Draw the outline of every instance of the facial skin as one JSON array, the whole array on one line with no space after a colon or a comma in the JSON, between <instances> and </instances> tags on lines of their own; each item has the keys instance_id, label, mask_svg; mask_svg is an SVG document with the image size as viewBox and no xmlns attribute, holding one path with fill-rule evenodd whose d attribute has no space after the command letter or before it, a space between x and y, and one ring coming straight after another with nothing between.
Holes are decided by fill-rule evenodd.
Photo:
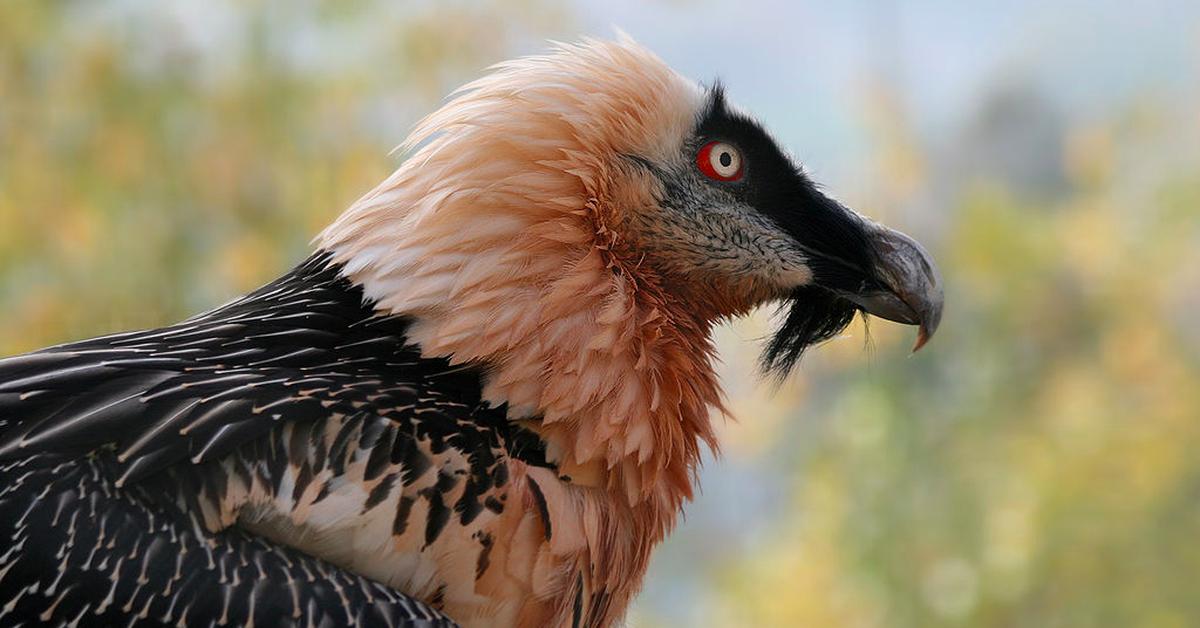
<instances>
[{"instance_id":1,"label":"facial skin","mask_svg":"<svg viewBox=\"0 0 1200 628\"><path fill-rule=\"evenodd\" d=\"M727 105L722 89L709 89L693 130L670 160L657 162L637 157L629 158L657 187L656 202L633 214L639 247L653 257L662 274L679 277L681 284L696 286L701 299L725 298L732 316L765 301L787 299L789 314L764 354L763 366L781 374L789 370L806 347L840 332L859 310L922 327L918 348L930 336L941 318L941 288L935 265L924 250L908 237L873 223L822 194L756 122Z\"/></svg>"}]
</instances>

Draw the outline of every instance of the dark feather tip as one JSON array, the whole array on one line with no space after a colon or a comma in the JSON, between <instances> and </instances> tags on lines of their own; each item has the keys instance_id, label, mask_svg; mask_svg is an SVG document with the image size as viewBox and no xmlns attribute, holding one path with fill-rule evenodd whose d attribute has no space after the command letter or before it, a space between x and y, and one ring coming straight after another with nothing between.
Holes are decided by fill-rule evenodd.
<instances>
[{"instance_id":1,"label":"dark feather tip","mask_svg":"<svg viewBox=\"0 0 1200 628\"><path fill-rule=\"evenodd\" d=\"M781 312L786 311L786 315L769 340L760 358L760 371L766 375L781 381L793 370L806 350L810 347L830 339L841 333L852 321L858 310L857 306L824 289L812 286L804 286L794 290L781 305Z\"/></svg>"}]
</instances>

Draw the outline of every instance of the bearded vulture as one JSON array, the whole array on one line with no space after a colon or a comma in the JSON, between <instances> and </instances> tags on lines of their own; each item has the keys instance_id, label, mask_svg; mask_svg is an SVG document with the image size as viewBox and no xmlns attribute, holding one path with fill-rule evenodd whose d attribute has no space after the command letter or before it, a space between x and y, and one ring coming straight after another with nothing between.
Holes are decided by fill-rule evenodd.
<instances>
[{"instance_id":1,"label":"bearded vulture","mask_svg":"<svg viewBox=\"0 0 1200 628\"><path fill-rule=\"evenodd\" d=\"M391 176L352 205L317 237L312 255L280 278L230 303L171 326L75 342L0 360L0 625L294 625L604 627L620 624L643 579L653 549L670 532L693 493L702 449L716 447L712 417L722 411L711 333L716 324L774 301L785 312L762 357L764 373L786 374L807 347L840 333L859 311L919 327L918 348L936 331L942 312L942 283L930 255L911 238L866 219L826 196L753 119L729 102L720 86L703 87L680 76L649 51L624 36L615 41L588 40L497 66L419 123L404 144L409 156Z\"/></svg>"}]
</instances>

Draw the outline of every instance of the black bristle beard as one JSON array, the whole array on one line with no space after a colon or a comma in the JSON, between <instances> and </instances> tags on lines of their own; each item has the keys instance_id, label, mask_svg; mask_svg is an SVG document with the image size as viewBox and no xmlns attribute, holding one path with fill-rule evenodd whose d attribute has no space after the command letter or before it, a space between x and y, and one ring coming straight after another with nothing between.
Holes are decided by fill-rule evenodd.
<instances>
[{"instance_id":1,"label":"black bristle beard","mask_svg":"<svg viewBox=\"0 0 1200 628\"><path fill-rule=\"evenodd\" d=\"M806 350L841 333L850 323L859 310L857 306L822 288L811 286L803 286L793 290L780 306L780 312L787 311L783 321L770 338L760 358L760 368L763 374L781 381L793 370Z\"/></svg>"}]
</instances>

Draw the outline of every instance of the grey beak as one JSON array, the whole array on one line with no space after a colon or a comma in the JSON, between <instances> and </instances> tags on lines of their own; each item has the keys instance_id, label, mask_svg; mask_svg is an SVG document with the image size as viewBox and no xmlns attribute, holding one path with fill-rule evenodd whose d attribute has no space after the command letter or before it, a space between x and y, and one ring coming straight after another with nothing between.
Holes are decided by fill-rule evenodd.
<instances>
[{"instance_id":1,"label":"grey beak","mask_svg":"<svg viewBox=\"0 0 1200 628\"><path fill-rule=\"evenodd\" d=\"M929 341L939 326L942 314L944 295L940 273L930 254L917 242L905 234L868 221L866 225L877 261L876 274L885 285L882 289L860 292L838 291L839 295L861 307L867 313L892 321L919 326L917 339L912 351L917 351Z\"/></svg>"}]
</instances>

